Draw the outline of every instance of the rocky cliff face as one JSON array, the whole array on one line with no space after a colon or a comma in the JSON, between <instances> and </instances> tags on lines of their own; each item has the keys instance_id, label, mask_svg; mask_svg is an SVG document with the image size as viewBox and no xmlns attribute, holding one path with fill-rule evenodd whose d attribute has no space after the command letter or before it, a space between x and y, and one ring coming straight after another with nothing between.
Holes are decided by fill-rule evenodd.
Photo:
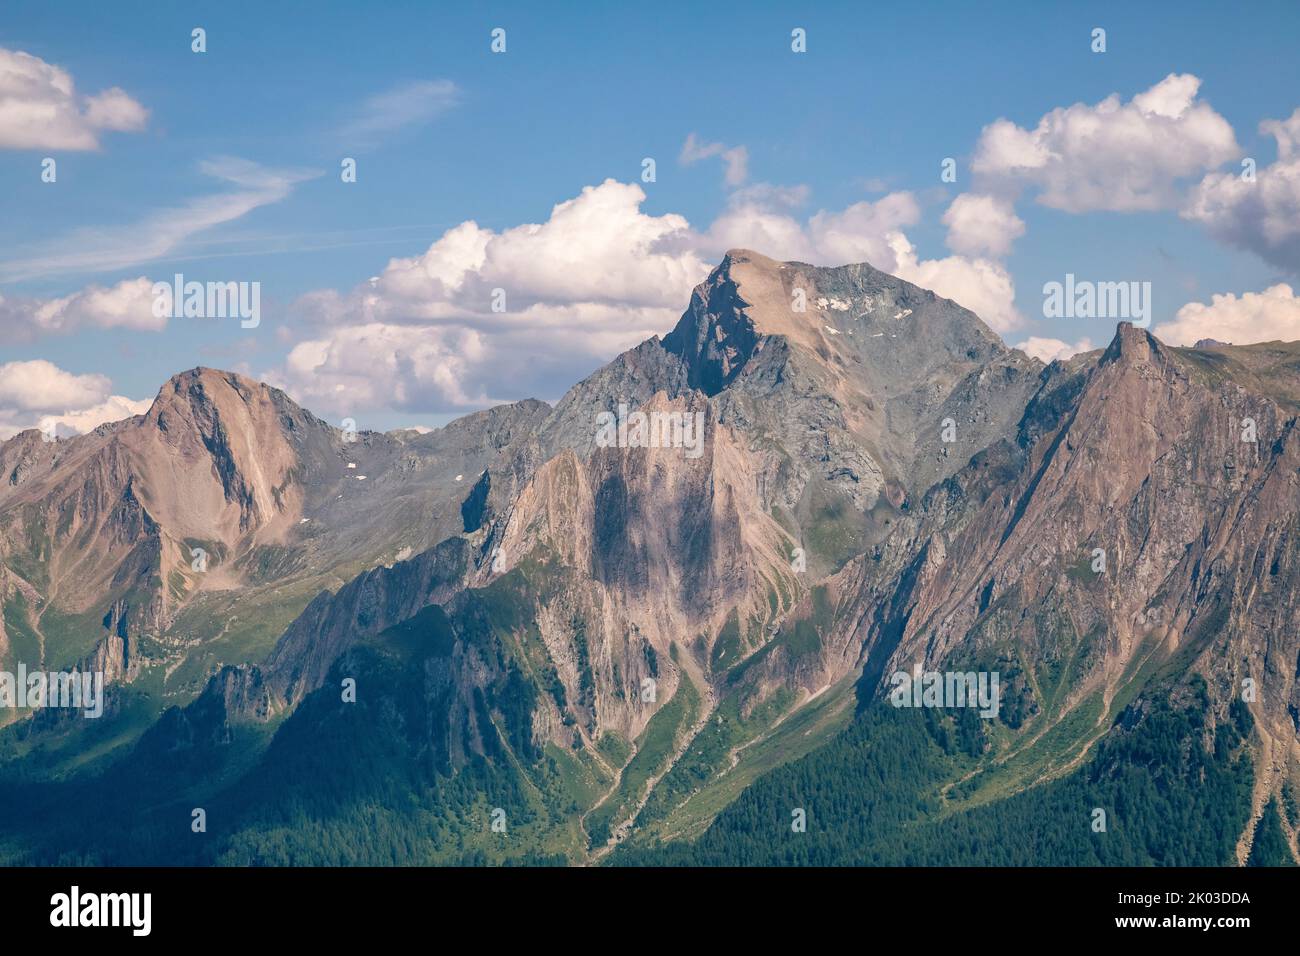
<instances>
[{"instance_id":1,"label":"rocky cliff face","mask_svg":"<svg viewBox=\"0 0 1300 956\"><path fill-rule=\"evenodd\" d=\"M231 373L195 368L168 381L146 414L70 440L48 441L28 431L0 445L0 558L5 624L0 663L57 668L70 666L112 636L132 645L132 652L182 688L229 653L220 641L269 648L278 630L318 591L402 555L422 551L459 529L458 502L471 476L514 444L531 440L532 427L549 408L535 401L493 409L424 436L345 432L317 419L275 389Z\"/></svg>"},{"instance_id":2,"label":"rocky cliff face","mask_svg":"<svg viewBox=\"0 0 1300 956\"><path fill-rule=\"evenodd\" d=\"M1048 370L1014 437L988 448L949 479L934 486L882 547L855 559L826 585L837 607L818 655L805 668L803 683L810 688L851 667L866 667L882 694L889 673L976 665L1011 678L1005 694L1009 720L1024 731L995 756L1003 764L1028 756L1049 732L1068 737L1069 747L1043 762L1027 761L1021 787L1075 767L1128 704L1157 676L1183 681L1199 673L1211 688L1211 723L1226 721L1233 701L1247 699L1260 735L1253 819L1296 771L1300 660L1294 542L1300 525L1294 396L1290 382L1252 389L1251 357L1228 365L1195 351L1168 348L1144 331L1123 323L1106 351ZM779 665L751 674L754 685L768 694L784 680Z\"/></svg>"},{"instance_id":3,"label":"rocky cliff face","mask_svg":"<svg viewBox=\"0 0 1300 956\"><path fill-rule=\"evenodd\" d=\"M689 310L664 342L665 349L684 358L690 384L714 397L721 417L751 438L751 450L765 461L764 504L792 513L807 508L820 489L850 500L857 511L868 511L883 498L892 508L959 468L971 454L1009 433L1035 386L1041 364L1007 347L973 314L950 301L863 264L831 269L777 262L747 250L734 250L695 292ZM949 420L960 435L951 448L937 440Z\"/></svg>"}]
</instances>

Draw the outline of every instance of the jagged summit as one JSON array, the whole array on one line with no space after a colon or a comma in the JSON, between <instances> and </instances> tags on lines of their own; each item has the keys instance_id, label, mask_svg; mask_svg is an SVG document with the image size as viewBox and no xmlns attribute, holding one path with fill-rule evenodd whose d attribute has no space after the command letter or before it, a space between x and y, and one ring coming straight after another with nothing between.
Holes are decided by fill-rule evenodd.
<instances>
[{"instance_id":1,"label":"jagged summit","mask_svg":"<svg viewBox=\"0 0 1300 956\"><path fill-rule=\"evenodd\" d=\"M1163 358L1165 346L1144 327L1139 327L1128 321L1122 321L1117 324L1115 335L1101 357L1101 364L1107 364L1116 361L1140 362Z\"/></svg>"},{"instance_id":2,"label":"jagged summit","mask_svg":"<svg viewBox=\"0 0 1300 956\"><path fill-rule=\"evenodd\" d=\"M285 416L289 419L318 421L279 389L239 373L205 367L197 367L172 376L160 388L150 408L144 416L147 423L157 425L172 417L179 415L190 420L230 416L249 422L264 416Z\"/></svg>"},{"instance_id":3,"label":"jagged summit","mask_svg":"<svg viewBox=\"0 0 1300 956\"><path fill-rule=\"evenodd\" d=\"M778 501L793 509L818 476L852 498L857 507L870 507L889 486L895 504L961 465L969 454L1010 432L1043 367L1038 361L1008 347L975 314L957 304L864 263L830 267L777 261L747 249L733 249L693 292L688 309L661 346L685 365L687 384L715 397L726 421L733 417L783 447L802 465L771 484ZM931 441L947 418L964 423L958 449L931 452Z\"/></svg>"},{"instance_id":4,"label":"jagged summit","mask_svg":"<svg viewBox=\"0 0 1300 956\"><path fill-rule=\"evenodd\" d=\"M734 380L765 336L778 337L826 365L843 369L849 377L865 378L871 391L889 391L929 374L939 364L952 360L986 361L1009 350L974 313L934 293L862 263L833 267L818 267L799 262L780 262L747 249L732 249L693 292L691 302L676 327L663 339L663 347L688 362L691 384L713 395Z\"/></svg>"},{"instance_id":5,"label":"jagged summit","mask_svg":"<svg viewBox=\"0 0 1300 956\"><path fill-rule=\"evenodd\" d=\"M777 335L813 352L825 353L842 334L895 338L900 330L929 335L939 332L947 339L955 335L1004 348L997 336L972 312L915 285L863 263L823 268L796 261L780 262L746 248L729 250L706 280L694 289L690 305L675 329L664 340L664 347L680 355L718 358L718 349L709 352L709 341L733 337L726 350L737 356L746 353L747 340L756 335ZM852 324L868 323L859 333ZM704 385L716 385L704 374ZM919 340L903 344L920 347Z\"/></svg>"},{"instance_id":6,"label":"jagged summit","mask_svg":"<svg viewBox=\"0 0 1300 956\"><path fill-rule=\"evenodd\" d=\"M200 366L171 375L160 387L154 399L154 406L177 396L186 396L201 400L216 393L231 390L248 394L270 386L236 372Z\"/></svg>"}]
</instances>

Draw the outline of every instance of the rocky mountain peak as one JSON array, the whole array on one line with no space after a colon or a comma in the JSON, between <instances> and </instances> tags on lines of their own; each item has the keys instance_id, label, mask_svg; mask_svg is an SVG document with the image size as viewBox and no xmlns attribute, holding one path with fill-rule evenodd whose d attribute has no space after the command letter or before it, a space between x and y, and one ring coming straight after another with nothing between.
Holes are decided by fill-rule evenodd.
<instances>
[{"instance_id":1,"label":"rocky mountain peak","mask_svg":"<svg viewBox=\"0 0 1300 956\"><path fill-rule=\"evenodd\" d=\"M823 268L796 261L781 262L747 249L730 249L705 281L695 288L688 309L662 346L683 358L690 368L691 385L713 394L730 384L760 348L762 337L778 337L824 366L841 369L857 378L853 365L864 366L868 380L884 373L893 385L910 387L918 377L951 360L986 362L1010 350L972 311L865 263Z\"/></svg>"},{"instance_id":2,"label":"rocky mountain peak","mask_svg":"<svg viewBox=\"0 0 1300 956\"><path fill-rule=\"evenodd\" d=\"M232 372L203 367L197 367L173 376L162 386L145 417L147 422L166 431L180 420L195 424L208 423L225 418L240 422L263 411L275 411L275 405L292 402L267 385Z\"/></svg>"},{"instance_id":3,"label":"rocky mountain peak","mask_svg":"<svg viewBox=\"0 0 1300 956\"><path fill-rule=\"evenodd\" d=\"M1165 359L1165 348L1147 329L1134 326L1131 322L1125 321L1118 323L1115 336L1103 354L1101 361L1103 365L1118 361L1135 364Z\"/></svg>"}]
</instances>

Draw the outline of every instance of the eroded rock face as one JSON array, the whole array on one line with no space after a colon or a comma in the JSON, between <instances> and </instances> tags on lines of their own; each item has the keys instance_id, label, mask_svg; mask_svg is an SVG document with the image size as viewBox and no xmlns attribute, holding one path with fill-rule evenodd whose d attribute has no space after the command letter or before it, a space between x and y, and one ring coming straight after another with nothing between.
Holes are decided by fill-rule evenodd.
<instances>
[{"instance_id":1,"label":"eroded rock face","mask_svg":"<svg viewBox=\"0 0 1300 956\"><path fill-rule=\"evenodd\" d=\"M690 307L663 347L687 362L689 383L713 396L724 422L732 422L752 440L751 451L765 457L767 504L795 512L812 497L810 484L826 484L835 496L847 496L858 511L870 510L883 497L893 506L959 468L970 454L1010 434L1035 385L1042 364L1006 347L976 316L956 304L864 264L835 268L776 262L749 250L733 250L693 295ZM957 434L951 448L938 439L949 419ZM780 453L763 453L774 443Z\"/></svg>"},{"instance_id":2,"label":"eroded rock face","mask_svg":"<svg viewBox=\"0 0 1300 956\"><path fill-rule=\"evenodd\" d=\"M1027 407L1016 440L993 445L928 493L881 547L856 558L826 583L827 600L834 606L817 654L799 670L770 658L747 676L756 693L771 694L793 675L809 690L858 665L883 695L889 675L899 670L941 670L954 663L1015 674L1006 690L1016 723L1037 716L1036 737L1089 706L1097 713L1052 772L1068 767L1108 728L1118 702L1140 693L1154 674L1179 683L1198 673L1211 688L1211 725L1226 718L1234 700L1248 699L1262 738L1254 815L1297 766L1300 591L1295 544L1300 526L1300 463L1294 395L1289 386L1267 393L1245 387L1254 365L1206 367L1197 352L1166 347L1144 331L1124 323L1105 352L1044 373L1041 389ZM1066 674L1058 685L1049 688L1029 675ZM814 616L812 600L805 599L791 617Z\"/></svg>"},{"instance_id":3,"label":"eroded rock face","mask_svg":"<svg viewBox=\"0 0 1300 956\"><path fill-rule=\"evenodd\" d=\"M459 529L456 510L465 488L453 476L482 469L520 444L535 442L534 427L551 409L532 401L481 412L428 435L352 433L332 427L294 404L281 391L232 373L196 368L167 382L147 413L70 440L47 441L37 432L25 432L0 446L0 561L6 605L5 654L34 666L64 667L88 653L109 633L137 646L142 639L165 644L164 666L175 664L176 647L215 638L239 612L239 604L270 617L363 570L426 549Z\"/></svg>"},{"instance_id":4,"label":"eroded rock face","mask_svg":"<svg viewBox=\"0 0 1300 956\"><path fill-rule=\"evenodd\" d=\"M1201 640L1218 645L1226 630L1255 629L1244 621L1217 620L1219 597L1244 613L1246 594L1268 586L1291 562L1276 546L1296 524L1298 500L1283 489L1295 484L1295 418L1273 399L1199 376L1195 365L1145 332L1125 324L1097 363L1082 372L1082 386L1069 411L1029 441L1020 474L985 501L967 526L949 537L945 565L923 592L903 638L901 653L919 654L923 635L930 655L942 658L989 623L1010 617L995 607L1008 595L1020 616L1055 614L1063 631L1095 639L1097 679L1116 684L1137 654L1173 650ZM1254 421L1260 440L1242 441L1242 421ZM1279 703L1295 692L1289 681L1271 687ZM1044 643L1043 636L1021 627L1020 643ZM1262 577L1256 564L1266 559L1273 573ZM1086 679L1074 691L1090 689Z\"/></svg>"}]
</instances>

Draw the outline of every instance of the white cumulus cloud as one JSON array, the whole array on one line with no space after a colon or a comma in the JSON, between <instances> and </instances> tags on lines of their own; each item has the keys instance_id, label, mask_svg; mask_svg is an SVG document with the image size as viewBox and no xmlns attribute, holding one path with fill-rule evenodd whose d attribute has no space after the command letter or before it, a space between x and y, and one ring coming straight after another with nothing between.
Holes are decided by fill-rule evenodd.
<instances>
[{"instance_id":1,"label":"white cumulus cloud","mask_svg":"<svg viewBox=\"0 0 1300 956\"><path fill-rule=\"evenodd\" d=\"M1209 174L1193 190L1180 213L1184 218L1201 223L1213 237L1225 243L1254 252L1262 258L1295 274L1300 274L1300 108L1287 119L1266 121L1260 124L1261 131L1274 136L1277 142L1277 161L1255 171L1254 179L1244 178L1244 169Z\"/></svg>"},{"instance_id":2,"label":"white cumulus cloud","mask_svg":"<svg viewBox=\"0 0 1300 956\"><path fill-rule=\"evenodd\" d=\"M1193 302L1182 306L1171 321L1158 325L1153 333L1163 341L1173 345L1192 345L1198 340L1208 338L1231 344L1245 344L1269 341L1300 341L1300 300L1288 284L1277 284L1259 293L1248 292L1239 296L1231 293L1212 295L1210 303Z\"/></svg>"},{"instance_id":3,"label":"white cumulus cloud","mask_svg":"<svg viewBox=\"0 0 1300 956\"><path fill-rule=\"evenodd\" d=\"M98 148L100 133L107 131L139 131L145 127L149 111L118 87L111 88L92 96L78 95L71 75L65 70L28 53L0 48L0 149L92 150Z\"/></svg>"},{"instance_id":4,"label":"white cumulus cloud","mask_svg":"<svg viewBox=\"0 0 1300 956\"><path fill-rule=\"evenodd\" d=\"M711 262L730 248L749 248L779 260L802 261L820 265L837 265L864 261L886 271L893 271L895 260L891 239L920 220L920 208L909 192L894 192L876 201L859 202L839 211L819 211L803 222L793 211L807 200L807 189L774 187L763 184L734 193L725 211L694 242Z\"/></svg>"},{"instance_id":5,"label":"white cumulus cloud","mask_svg":"<svg viewBox=\"0 0 1300 956\"><path fill-rule=\"evenodd\" d=\"M144 277L121 281L109 288L93 285L63 297L44 299L0 296L0 332L13 341L27 341L45 333L65 333L84 328L119 328L160 332L167 324L166 316L159 318L153 314L152 281Z\"/></svg>"},{"instance_id":6,"label":"white cumulus cloud","mask_svg":"<svg viewBox=\"0 0 1300 956\"><path fill-rule=\"evenodd\" d=\"M897 276L952 300L976 313L993 331L1003 333L1021 326L1024 320L1014 304L1015 288L1013 279L1001 263L985 258L972 258L956 255L934 260L921 260L907 238L899 233L892 242L895 258L892 272Z\"/></svg>"},{"instance_id":7,"label":"white cumulus cloud","mask_svg":"<svg viewBox=\"0 0 1300 956\"><path fill-rule=\"evenodd\" d=\"M1077 354L1093 350L1094 346L1089 338L1084 338L1073 344L1055 338L1032 336L1018 343L1014 347L1045 363L1067 359Z\"/></svg>"},{"instance_id":8,"label":"white cumulus cloud","mask_svg":"<svg viewBox=\"0 0 1300 956\"><path fill-rule=\"evenodd\" d=\"M111 381L104 375L71 373L46 360L8 362L0 366L0 441L28 428L47 430L53 425L59 434L86 432L104 423L141 414L149 408L150 401L136 401L111 393Z\"/></svg>"},{"instance_id":9,"label":"white cumulus cloud","mask_svg":"<svg viewBox=\"0 0 1300 956\"><path fill-rule=\"evenodd\" d=\"M971 167L987 183L1027 184L1037 187L1039 203L1076 214L1096 210L1129 211L1167 208L1176 205L1176 181L1202 174L1240 155L1230 123L1198 96L1201 80L1192 74L1172 74L1126 103L1115 93L1095 105L1078 104L1057 108L1042 117L1033 129L1022 128L1004 117L983 128Z\"/></svg>"},{"instance_id":10,"label":"white cumulus cloud","mask_svg":"<svg viewBox=\"0 0 1300 956\"><path fill-rule=\"evenodd\" d=\"M486 404L503 387L548 397L619 352L673 327L693 288L711 268L692 246L688 221L679 215L650 216L640 210L646 196L639 186L609 180L555 206L546 222L520 225L497 233L469 220L445 232L420 256L394 259L373 279L348 292L322 290L300 298L293 311L316 332L293 349L283 366L267 374L293 394L332 412L376 405L413 410L454 410Z\"/></svg>"},{"instance_id":11,"label":"white cumulus cloud","mask_svg":"<svg viewBox=\"0 0 1300 956\"><path fill-rule=\"evenodd\" d=\"M549 399L621 351L673 328L693 290L728 248L751 248L775 258L830 266L864 261L954 300L977 313L999 332L1019 325L1012 280L1000 262L957 255L922 261L902 230L920 221L920 205L906 191L803 217L796 212L808 199L807 188L756 184L732 192L727 208L708 228L698 232L679 214L650 215L641 210L646 195L639 186L608 180L554 206L548 220L495 231L468 220L443 233L421 255L393 259L376 276L348 291L320 290L300 297L292 311L304 333L282 365L264 374L308 406L340 415L379 406L408 411L453 411L528 395ZM1015 232L1014 215L996 206L1004 232Z\"/></svg>"},{"instance_id":12,"label":"white cumulus cloud","mask_svg":"<svg viewBox=\"0 0 1300 956\"><path fill-rule=\"evenodd\" d=\"M1017 216L1011 203L995 196L972 193L963 193L955 198L941 220L948 228L947 244L954 252L965 256L1002 258L1009 254L1013 242L1025 233L1025 223Z\"/></svg>"}]
</instances>

